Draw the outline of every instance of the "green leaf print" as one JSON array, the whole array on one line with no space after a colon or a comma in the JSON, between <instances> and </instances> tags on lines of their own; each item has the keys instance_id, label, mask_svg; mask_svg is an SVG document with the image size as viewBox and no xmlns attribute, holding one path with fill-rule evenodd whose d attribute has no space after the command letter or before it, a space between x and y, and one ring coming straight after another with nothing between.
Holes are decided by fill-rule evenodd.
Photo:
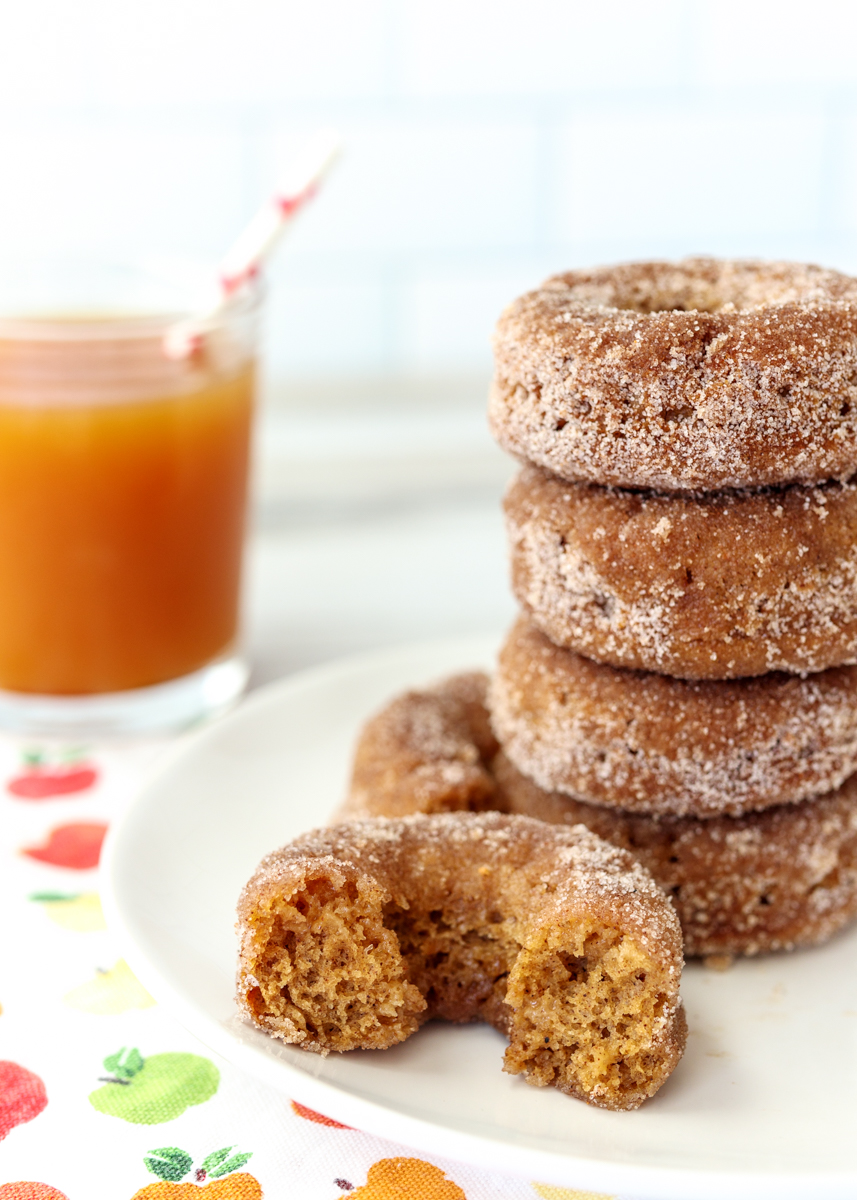
<instances>
[{"instance_id":1,"label":"green leaf print","mask_svg":"<svg viewBox=\"0 0 857 1200\"><path fill-rule=\"evenodd\" d=\"M183 1178L191 1169L193 1161L191 1156L177 1147L167 1147L150 1151L144 1159L144 1163L149 1171L166 1181L176 1182Z\"/></svg>"}]
</instances>

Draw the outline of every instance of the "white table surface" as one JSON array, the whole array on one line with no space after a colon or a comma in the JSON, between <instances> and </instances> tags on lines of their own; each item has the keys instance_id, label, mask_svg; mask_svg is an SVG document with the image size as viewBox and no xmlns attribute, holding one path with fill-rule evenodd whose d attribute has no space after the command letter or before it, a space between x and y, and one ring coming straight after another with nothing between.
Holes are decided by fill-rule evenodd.
<instances>
[{"instance_id":1,"label":"white table surface","mask_svg":"<svg viewBox=\"0 0 857 1200\"><path fill-rule=\"evenodd\" d=\"M299 392L264 409L257 451L253 531L249 542L245 612L245 637L256 686L302 668L354 652L445 635L498 633L510 624L515 608L509 589L506 548L500 498L515 465L491 442L484 417L485 379L380 386L373 404L356 384Z\"/></svg>"}]
</instances>

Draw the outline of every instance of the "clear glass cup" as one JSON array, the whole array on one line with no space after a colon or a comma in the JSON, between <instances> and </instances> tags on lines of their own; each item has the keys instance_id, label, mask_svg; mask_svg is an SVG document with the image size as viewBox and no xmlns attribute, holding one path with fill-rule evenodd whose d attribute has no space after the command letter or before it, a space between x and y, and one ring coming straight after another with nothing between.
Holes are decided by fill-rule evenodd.
<instances>
[{"instance_id":1,"label":"clear glass cup","mask_svg":"<svg viewBox=\"0 0 857 1200\"><path fill-rule=\"evenodd\" d=\"M163 730L186 725L228 707L245 688L248 672L239 650L239 608L260 301L258 289L241 296L203 325L193 353L175 359L165 352L165 334L204 301L188 276L85 264L4 270L0 287L0 726L31 733L91 736Z\"/></svg>"}]
</instances>

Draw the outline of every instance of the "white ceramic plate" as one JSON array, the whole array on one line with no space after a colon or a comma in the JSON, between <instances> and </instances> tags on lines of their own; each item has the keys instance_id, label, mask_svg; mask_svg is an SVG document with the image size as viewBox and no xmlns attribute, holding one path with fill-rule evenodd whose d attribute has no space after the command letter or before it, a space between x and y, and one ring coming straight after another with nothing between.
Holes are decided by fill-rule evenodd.
<instances>
[{"instance_id":1,"label":"white ceramic plate","mask_svg":"<svg viewBox=\"0 0 857 1200\"><path fill-rule=\"evenodd\" d=\"M691 964L682 986L691 1030L685 1057L658 1096L634 1113L608 1113L501 1073L502 1037L489 1027L431 1024L398 1048L321 1057L286 1047L236 1020L233 1005L235 897L263 854L305 829L322 824L344 795L353 742L362 720L392 695L455 670L492 663L494 643L460 640L382 653L307 672L260 692L234 714L197 736L164 765L111 834L106 854L107 904L129 962L149 990L207 1045L268 1084L340 1121L422 1150L549 1183L662 1200L808 1200L854 1200L857 1185L857 929L816 950L743 962L721 975Z\"/></svg>"}]
</instances>

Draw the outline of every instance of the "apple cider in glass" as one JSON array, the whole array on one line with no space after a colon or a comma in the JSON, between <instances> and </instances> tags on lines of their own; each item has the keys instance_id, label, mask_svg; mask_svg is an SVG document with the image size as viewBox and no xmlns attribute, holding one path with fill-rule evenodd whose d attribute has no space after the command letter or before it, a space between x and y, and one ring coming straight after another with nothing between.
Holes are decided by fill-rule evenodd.
<instances>
[{"instance_id":1,"label":"apple cider in glass","mask_svg":"<svg viewBox=\"0 0 857 1200\"><path fill-rule=\"evenodd\" d=\"M255 367L257 295L247 295L206 324L192 351L175 359L165 352L165 335L177 316L78 314L0 318L0 723L21 729L119 731L187 723L224 704L242 689L247 673L236 652Z\"/></svg>"}]
</instances>

